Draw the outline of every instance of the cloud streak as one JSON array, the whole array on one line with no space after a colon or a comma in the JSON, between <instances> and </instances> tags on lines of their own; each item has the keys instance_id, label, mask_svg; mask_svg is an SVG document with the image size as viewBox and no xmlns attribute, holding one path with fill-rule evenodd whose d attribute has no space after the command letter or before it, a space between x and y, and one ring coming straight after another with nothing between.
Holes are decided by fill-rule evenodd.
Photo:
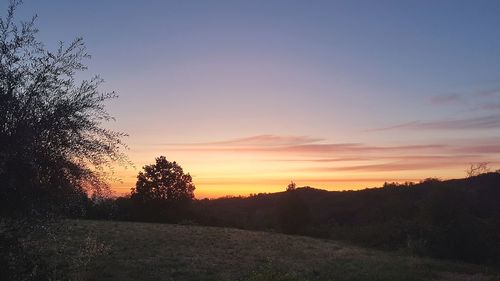
<instances>
[{"instance_id":1,"label":"cloud streak","mask_svg":"<svg viewBox=\"0 0 500 281\"><path fill-rule=\"evenodd\" d=\"M404 152L415 151L424 152L430 150L445 149L448 145L440 144L408 145L396 146L372 146L359 143L317 143L322 139L315 139L311 138L303 144L296 142L298 144L290 144L290 142L274 142L270 143L266 142L246 142L247 139L254 139L253 136L248 138L242 138L246 141L226 141L207 143L176 144L170 146L169 150L205 152L248 152L255 153L298 154L313 154L317 155L334 153L341 154L375 153L382 152ZM280 141L280 137L274 138Z\"/></svg>"},{"instance_id":2,"label":"cloud streak","mask_svg":"<svg viewBox=\"0 0 500 281\"><path fill-rule=\"evenodd\" d=\"M495 129L500 128L500 115L492 115L488 116L450 120L432 121L422 122L424 121L416 121L410 122L388 127L375 129L369 131L378 131L399 130L397 129L406 130L474 130Z\"/></svg>"},{"instance_id":3,"label":"cloud streak","mask_svg":"<svg viewBox=\"0 0 500 281\"><path fill-rule=\"evenodd\" d=\"M500 137L470 137L437 141L433 143L412 143L388 145L364 143L336 143L322 138L307 136L287 136L264 134L211 142L141 145L152 151L162 151L176 159L181 159L188 167L197 185L211 189L213 194L227 194L238 188L240 194L254 192L258 187L260 191L280 191L291 179L301 185L308 185L331 189L352 189L379 185L387 181L401 182L418 180L431 176L439 176L462 175L464 170L470 163L483 162L495 163L500 153ZM450 125L440 123L439 126ZM435 129L437 125L430 126Z\"/></svg>"},{"instance_id":4,"label":"cloud streak","mask_svg":"<svg viewBox=\"0 0 500 281\"><path fill-rule=\"evenodd\" d=\"M314 138L306 136L282 136L267 134L259 135L247 137L233 139L225 141L198 143L184 144L182 145L201 146L211 146L215 147L220 146L250 146L271 147L289 145L300 145L322 141L324 140L320 138Z\"/></svg>"},{"instance_id":5,"label":"cloud streak","mask_svg":"<svg viewBox=\"0 0 500 281\"><path fill-rule=\"evenodd\" d=\"M500 103L491 103L487 104L484 104L480 106L480 109L484 110L493 111L500 111Z\"/></svg>"},{"instance_id":6,"label":"cloud streak","mask_svg":"<svg viewBox=\"0 0 500 281\"><path fill-rule=\"evenodd\" d=\"M477 96L484 97L495 97L500 96L500 88L493 88L495 89L491 89L480 91L477 94Z\"/></svg>"},{"instance_id":7,"label":"cloud streak","mask_svg":"<svg viewBox=\"0 0 500 281\"><path fill-rule=\"evenodd\" d=\"M463 166L470 163L464 159L460 159L460 161L455 160L453 161L435 161L415 162L410 158L405 161L401 161L385 163L376 164L360 165L351 166L333 167L314 167L308 170L319 172L376 172L403 171L417 170L430 169L443 168L457 166Z\"/></svg>"},{"instance_id":8,"label":"cloud streak","mask_svg":"<svg viewBox=\"0 0 500 281\"><path fill-rule=\"evenodd\" d=\"M373 156L345 157L332 158L304 159L282 159L277 161L288 162L306 162L327 163L346 162L365 161L388 160L406 160L411 159L415 160L430 161L448 160L459 159L457 160L481 158L482 157L478 154L451 155L415 155L411 154L409 155L395 156L381 155ZM461 148L462 150L457 152L468 152L475 149L469 148ZM494 147L490 147L488 150L495 149Z\"/></svg>"},{"instance_id":9,"label":"cloud streak","mask_svg":"<svg viewBox=\"0 0 500 281\"><path fill-rule=\"evenodd\" d=\"M452 159L456 157L465 158L481 157L485 154L491 154L500 153L499 138L481 138L461 140L456 140L452 142L440 143L400 145L387 146L369 145L361 143L329 143L320 138L302 137L285 137L270 135L248 137L225 141L204 143L170 144L164 150L200 153L249 153L276 156L272 161L335 162L385 160L394 160L417 159L424 161L434 161ZM443 128L449 128L450 123L442 123L432 124L422 123L421 126L434 129ZM496 117L493 121L500 121L500 117ZM290 159L283 158L279 156L290 156ZM472 122L477 125L479 121Z\"/></svg>"}]
</instances>

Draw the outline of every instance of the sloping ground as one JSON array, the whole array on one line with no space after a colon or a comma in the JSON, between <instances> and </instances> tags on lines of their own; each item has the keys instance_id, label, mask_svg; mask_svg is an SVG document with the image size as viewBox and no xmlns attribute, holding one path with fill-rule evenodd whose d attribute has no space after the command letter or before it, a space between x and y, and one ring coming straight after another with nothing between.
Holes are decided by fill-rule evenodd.
<instances>
[{"instance_id":1,"label":"sloping ground","mask_svg":"<svg viewBox=\"0 0 500 281\"><path fill-rule=\"evenodd\" d=\"M365 249L330 241L305 237L225 228L177 225L104 221L73 221L65 221L64 231L48 240L42 240L51 250L46 258L58 264L57 271L70 271L74 279L81 280L256 280L451 280L500 280L498 271L482 266L427 259Z\"/></svg>"}]
</instances>

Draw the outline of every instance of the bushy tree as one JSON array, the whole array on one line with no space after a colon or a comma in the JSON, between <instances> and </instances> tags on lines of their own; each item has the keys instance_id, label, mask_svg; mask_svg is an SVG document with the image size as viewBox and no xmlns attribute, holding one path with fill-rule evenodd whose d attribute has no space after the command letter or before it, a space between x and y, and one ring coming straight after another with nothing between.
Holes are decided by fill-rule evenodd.
<instances>
[{"instance_id":1,"label":"bushy tree","mask_svg":"<svg viewBox=\"0 0 500 281\"><path fill-rule=\"evenodd\" d=\"M125 200L119 203L124 213L122 214L126 219L144 221L179 222L190 218L190 203L194 197L194 193L195 187L189 174L185 174L182 168L175 162L168 161L164 156L159 156L154 164L143 166L144 171L139 172L135 188L132 188L130 199Z\"/></svg>"},{"instance_id":2,"label":"bushy tree","mask_svg":"<svg viewBox=\"0 0 500 281\"><path fill-rule=\"evenodd\" d=\"M156 158L156 164L147 165L143 167L144 171L139 172L137 178L136 187L132 189L132 198L142 201L162 200L167 201L184 201L194 199L194 194L195 186L192 181L192 177L188 174L184 174L182 167L175 162L168 161L164 155Z\"/></svg>"},{"instance_id":3,"label":"bushy tree","mask_svg":"<svg viewBox=\"0 0 500 281\"><path fill-rule=\"evenodd\" d=\"M296 188L296 183L292 181L291 180L290 185L289 183L286 189L286 191L294 191Z\"/></svg>"},{"instance_id":4,"label":"bushy tree","mask_svg":"<svg viewBox=\"0 0 500 281\"><path fill-rule=\"evenodd\" d=\"M78 82L75 75L85 69L84 60L89 58L83 40L78 38L69 44L60 43L59 47L54 51L47 50L36 37L38 31L35 25L35 16L30 21L17 23L13 14L21 1L10 1L6 17L0 18L0 179L1 186L0 197L3 212L24 205L30 207L42 205L54 206L78 201L85 197L85 191L92 189L97 192L106 188L106 179L104 171L115 161L127 161L122 151L124 145L121 140L124 134L106 129L102 124L113 119L105 109L104 102L116 97L115 93L103 93L98 89L103 80L97 76L91 79Z\"/></svg>"}]
</instances>

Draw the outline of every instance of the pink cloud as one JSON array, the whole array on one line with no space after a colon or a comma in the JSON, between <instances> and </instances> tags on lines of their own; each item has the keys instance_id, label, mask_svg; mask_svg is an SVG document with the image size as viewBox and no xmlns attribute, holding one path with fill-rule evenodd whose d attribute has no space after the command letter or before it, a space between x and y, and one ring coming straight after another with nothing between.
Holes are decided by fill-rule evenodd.
<instances>
[{"instance_id":1,"label":"pink cloud","mask_svg":"<svg viewBox=\"0 0 500 281\"><path fill-rule=\"evenodd\" d=\"M386 152L394 151L396 152L421 151L443 149L448 145L438 144L410 145L396 146L371 146L358 143L319 143L322 139L299 137L276 137L278 136L268 137L256 136L251 137L219 142L203 143L179 144L171 145L170 150L209 152L248 152L306 154L320 154L337 153L348 154Z\"/></svg>"},{"instance_id":2,"label":"pink cloud","mask_svg":"<svg viewBox=\"0 0 500 281\"><path fill-rule=\"evenodd\" d=\"M286 159L278 160L276 161L291 162L321 162L325 163L332 162L339 162L362 161L385 160L405 160L410 159L428 161L442 160L461 159L475 159L481 156L477 154L471 154L469 155L407 155L394 156L386 155L369 156L351 157L325 158L313 159L315 158L305 159Z\"/></svg>"},{"instance_id":3,"label":"pink cloud","mask_svg":"<svg viewBox=\"0 0 500 281\"><path fill-rule=\"evenodd\" d=\"M324 140L319 138L313 138L306 136L281 136L266 134L268 135L259 135L241 138L238 138L225 141L193 144L191 145L212 146L217 146L221 145L226 146L274 146L293 145L297 145L318 142Z\"/></svg>"},{"instance_id":4,"label":"pink cloud","mask_svg":"<svg viewBox=\"0 0 500 281\"><path fill-rule=\"evenodd\" d=\"M456 159L452 161L435 161L415 162L410 159L405 160L407 161L401 161L386 163L375 164L361 165L352 166L334 167L314 167L307 170L321 172L333 172L337 171L352 172L388 172L386 171L394 172L398 171L419 170L423 170L433 168L445 168L449 167L464 166L470 162L463 158L460 162Z\"/></svg>"},{"instance_id":5,"label":"pink cloud","mask_svg":"<svg viewBox=\"0 0 500 281\"><path fill-rule=\"evenodd\" d=\"M297 171L331 172L340 171L363 172L392 172L414 170L423 170L466 166L469 162L482 161L500 153L500 145L498 145L498 138L483 138L456 140L443 144L439 143L407 145L381 146L358 143L329 143L319 138L303 137L285 137L266 135L261 135L243 138L226 141L177 145L171 145L170 150L188 151L198 153L249 153L262 156L266 161L313 162L318 164L304 164L304 168L295 170ZM336 166L326 167L313 167L319 165L326 165L333 162ZM358 162L357 165L345 165L350 162Z\"/></svg>"},{"instance_id":6,"label":"pink cloud","mask_svg":"<svg viewBox=\"0 0 500 281\"><path fill-rule=\"evenodd\" d=\"M481 109L486 110L500 111L500 103L492 103L490 104L485 104L480 107Z\"/></svg>"}]
</instances>

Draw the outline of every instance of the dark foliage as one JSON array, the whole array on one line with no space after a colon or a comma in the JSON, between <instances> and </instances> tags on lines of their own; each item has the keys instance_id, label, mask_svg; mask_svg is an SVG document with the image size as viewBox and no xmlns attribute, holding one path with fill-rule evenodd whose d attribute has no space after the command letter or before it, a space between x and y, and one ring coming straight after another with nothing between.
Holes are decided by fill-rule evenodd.
<instances>
[{"instance_id":1,"label":"dark foliage","mask_svg":"<svg viewBox=\"0 0 500 281\"><path fill-rule=\"evenodd\" d=\"M139 173L137 177L136 187L132 189L130 197L123 197L114 201L107 200L99 202L94 200L90 213L95 218L113 218L138 221L177 222L190 219L190 204L194 196L195 187L189 174L185 174L181 166L174 162L169 161L163 156L159 156L156 160L155 164L143 166L144 171Z\"/></svg>"},{"instance_id":2,"label":"dark foliage","mask_svg":"<svg viewBox=\"0 0 500 281\"><path fill-rule=\"evenodd\" d=\"M288 188L280 202L278 210L278 221L280 229L285 233L292 234L300 234L305 233L306 228L310 222L309 207L305 204L303 199L299 195L296 191L295 187L292 189Z\"/></svg>"},{"instance_id":3,"label":"dark foliage","mask_svg":"<svg viewBox=\"0 0 500 281\"><path fill-rule=\"evenodd\" d=\"M37 247L36 249L31 245L32 237L40 235L48 230L46 227L50 222L54 221L53 217L35 217L31 218L23 218L9 219L3 218L0 222L0 258L0 277L4 280L52 280L53 275L49 268L50 267L41 254L41 249Z\"/></svg>"},{"instance_id":4,"label":"dark foliage","mask_svg":"<svg viewBox=\"0 0 500 281\"><path fill-rule=\"evenodd\" d=\"M2 215L10 215L14 212L37 212L56 211L63 214L74 213L81 204L87 191L99 193L107 188L103 168L115 161L125 161L125 156L119 151L123 145L120 139L123 134L105 129L101 124L112 119L105 110L104 102L115 97L115 93L102 93L97 89L103 80L98 77L76 83L75 74L86 69L82 61L89 57L85 50L85 45L80 37L66 46L62 42L56 51L48 51L36 38L35 18L27 22L15 23L14 12L20 1L11 1L6 18L0 18L0 200L0 211Z\"/></svg>"},{"instance_id":5,"label":"dark foliage","mask_svg":"<svg viewBox=\"0 0 500 281\"><path fill-rule=\"evenodd\" d=\"M311 188L298 188L292 191L270 194L261 194L245 198L240 197L198 201L194 204L197 223L203 224L304 234L319 237L345 240L365 246L394 250L403 249L409 253L451 259L457 259L473 262L497 262L500 254L500 173L488 173L466 179L443 181L428 179L418 184L385 184L383 188L368 189L357 191L329 192Z\"/></svg>"},{"instance_id":6,"label":"dark foliage","mask_svg":"<svg viewBox=\"0 0 500 281\"><path fill-rule=\"evenodd\" d=\"M108 190L106 169L115 161L125 163L126 159L121 150L124 146L120 139L124 134L105 129L103 123L112 119L105 110L104 102L115 97L115 93L102 93L98 89L103 80L97 77L77 83L76 74L85 70L84 60L88 58L83 40L79 38L66 45L61 42L55 51L46 50L44 46L36 37L35 17L26 22L16 22L15 12L21 1L11 0L5 17L0 17L0 254L0 280L54 280L53 274L48 272L45 261L35 253L43 250L43 245L31 244L34 234L44 233L49 222L54 218L83 216L90 205L88 194L102 195Z\"/></svg>"},{"instance_id":7,"label":"dark foliage","mask_svg":"<svg viewBox=\"0 0 500 281\"><path fill-rule=\"evenodd\" d=\"M144 202L148 202L156 200L177 202L180 201L193 200L195 187L192 181L192 177L188 174L184 174L182 167L175 162L170 162L163 156L156 158L156 164L143 166L144 172L141 171L137 177L136 187L132 191L131 195L132 199Z\"/></svg>"}]
</instances>

